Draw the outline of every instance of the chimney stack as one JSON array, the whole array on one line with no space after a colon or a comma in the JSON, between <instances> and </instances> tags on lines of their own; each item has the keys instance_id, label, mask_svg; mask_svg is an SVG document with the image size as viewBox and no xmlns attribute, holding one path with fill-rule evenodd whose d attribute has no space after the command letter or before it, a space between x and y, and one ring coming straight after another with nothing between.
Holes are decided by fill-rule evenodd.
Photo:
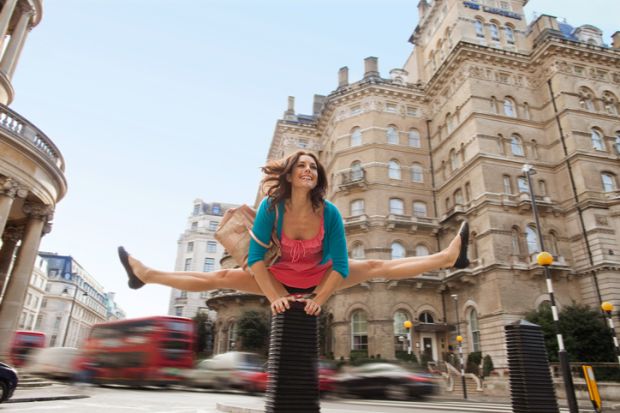
<instances>
[{"instance_id":1,"label":"chimney stack","mask_svg":"<svg viewBox=\"0 0 620 413\"><path fill-rule=\"evenodd\" d=\"M419 21L422 21L429 7L429 5L426 0L420 0L417 7L418 9L418 17Z\"/></svg>"},{"instance_id":2,"label":"chimney stack","mask_svg":"<svg viewBox=\"0 0 620 413\"><path fill-rule=\"evenodd\" d=\"M349 67L345 66L341 68L340 67L338 74L338 88L348 86L349 82L348 75L348 68Z\"/></svg>"},{"instance_id":3,"label":"chimney stack","mask_svg":"<svg viewBox=\"0 0 620 413\"><path fill-rule=\"evenodd\" d=\"M287 109L284 113L283 118L286 120L296 120L294 105L295 99L293 96L289 96L288 99L288 105Z\"/></svg>"},{"instance_id":4,"label":"chimney stack","mask_svg":"<svg viewBox=\"0 0 620 413\"><path fill-rule=\"evenodd\" d=\"M616 31L611 37L612 37L612 48L617 49L615 50L620 50L620 31Z\"/></svg>"},{"instance_id":5,"label":"chimney stack","mask_svg":"<svg viewBox=\"0 0 620 413\"><path fill-rule=\"evenodd\" d=\"M365 68L364 79L367 79L373 77L379 77L378 64L378 58L374 57L368 57L364 59L364 66Z\"/></svg>"},{"instance_id":6,"label":"chimney stack","mask_svg":"<svg viewBox=\"0 0 620 413\"><path fill-rule=\"evenodd\" d=\"M326 99L327 98L323 95L314 94L313 107L313 116L317 117L320 113L323 105Z\"/></svg>"}]
</instances>

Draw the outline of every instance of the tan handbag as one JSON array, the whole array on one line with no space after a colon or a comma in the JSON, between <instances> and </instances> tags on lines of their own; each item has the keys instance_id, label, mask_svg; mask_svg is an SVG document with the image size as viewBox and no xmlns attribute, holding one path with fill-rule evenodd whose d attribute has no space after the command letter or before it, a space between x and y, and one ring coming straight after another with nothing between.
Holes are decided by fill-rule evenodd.
<instances>
[{"instance_id":1,"label":"tan handbag","mask_svg":"<svg viewBox=\"0 0 620 413\"><path fill-rule=\"evenodd\" d=\"M248 264L248 257L250 242L250 238L254 239L258 244L267 249L264 260L266 266L268 267L277 261L281 254L280 245L276 230L278 219L278 208L275 208L276 216L274 226L269 244L266 244L256 237L252 230L257 211L245 204L237 208L231 208L227 210L218 226L214 235L215 239L222 244L235 261L242 269L247 270Z\"/></svg>"}]
</instances>

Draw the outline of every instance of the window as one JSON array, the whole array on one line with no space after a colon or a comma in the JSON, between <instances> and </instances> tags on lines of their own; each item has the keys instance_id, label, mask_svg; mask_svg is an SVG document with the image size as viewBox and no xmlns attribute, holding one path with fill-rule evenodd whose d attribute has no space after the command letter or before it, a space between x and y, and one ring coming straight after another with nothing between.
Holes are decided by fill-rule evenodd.
<instances>
[{"instance_id":1,"label":"window","mask_svg":"<svg viewBox=\"0 0 620 413\"><path fill-rule=\"evenodd\" d=\"M361 131L359 127L357 127L352 130L350 141L350 146L360 146L362 143L362 136Z\"/></svg>"},{"instance_id":2,"label":"window","mask_svg":"<svg viewBox=\"0 0 620 413\"><path fill-rule=\"evenodd\" d=\"M396 113L397 111L397 105L394 103L386 103L386 112L392 113Z\"/></svg>"},{"instance_id":3,"label":"window","mask_svg":"<svg viewBox=\"0 0 620 413\"><path fill-rule=\"evenodd\" d=\"M191 271L192 269L192 258L186 258L185 260L184 271Z\"/></svg>"},{"instance_id":4,"label":"window","mask_svg":"<svg viewBox=\"0 0 620 413\"><path fill-rule=\"evenodd\" d=\"M471 333L472 343L472 351L476 352L481 351L480 342L480 332L479 328L477 311L475 309L471 309L469 316L469 325Z\"/></svg>"},{"instance_id":5,"label":"window","mask_svg":"<svg viewBox=\"0 0 620 413\"><path fill-rule=\"evenodd\" d=\"M465 187L465 200L468 204L471 200L471 186L469 182L466 182Z\"/></svg>"},{"instance_id":6,"label":"window","mask_svg":"<svg viewBox=\"0 0 620 413\"><path fill-rule=\"evenodd\" d=\"M507 175L504 175L503 178L503 192L506 194L512 194L511 178Z\"/></svg>"},{"instance_id":7,"label":"window","mask_svg":"<svg viewBox=\"0 0 620 413\"><path fill-rule=\"evenodd\" d=\"M601 175L602 181L603 191L606 192L611 192L616 190L616 185L615 178L612 174L608 173L604 173Z\"/></svg>"},{"instance_id":8,"label":"window","mask_svg":"<svg viewBox=\"0 0 620 413\"><path fill-rule=\"evenodd\" d=\"M390 179L395 179L400 180L401 178L401 173L400 164L395 160L390 160L388 164L388 174Z\"/></svg>"},{"instance_id":9,"label":"window","mask_svg":"<svg viewBox=\"0 0 620 413\"><path fill-rule=\"evenodd\" d=\"M360 310L356 310L352 315L351 320L352 344L352 350L367 350L368 342L367 324L367 320L366 313Z\"/></svg>"},{"instance_id":10,"label":"window","mask_svg":"<svg viewBox=\"0 0 620 413\"><path fill-rule=\"evenodd\" d=\"M390 144L398 144L399 142L397 129L393 126L388 126L386 136L387 134L387 143Z\"/></svg>"},{"instance_id":11,"label":"window","mask_svg":"<svg viewBox=\"0 0 620 413\"><path fill-rule=\"evenodd\" d=\"M538 153L537 142L534 140L532 140L531 143L531 157L534 159L538 159Z\"/></svg>"},{"instance_id":12,"label":"window","mask_svg":"<svg viewBox=\"0 0 620 413\"><path fill-rule=\"evenodd\" d=\"M212 207L212 211L211 211L213 215L220 215L221 213L221 206L218 204L213 204Z\"/></svg>"},{"instance_id":13,"label":"window","mask_svg":"<svg viewBox=\"0 0 620 413\"><path fill-rule=\"evenodd\" d=\"M530 118L530 114L529 105L526 101L523 105L523 117L527 120L531 119Z\"/></svg>"},{"instance_id":14,"label":"window","mask_svg":"<svg viewBox=\"0 0 620 413\"><path fill-rule=\"evenodd\" d=\"M418 244L415 248L415 255L419 257L421 256L425 256L429 255L429 251L427 247L426 246L422 244Z\"/></svg>"},{"instance_id":15,"label":"window","mask_svg":"<svg viewBox=\"0 0 620 413\"><path fill-rule=\"evenodd\" d=\"M617 131L616 134L615 140L615 144L614 144L616 152L620 155L620 131Z\"/></svg>"},{"instance_id":16,"label":"window","mask_svg":"<svg viewBox=\"0 0 620 413\"><path fill-rule=\"evenodd\" d=\"M425 203L417 201L413 203L413 210L414 216L419 217L427 217L427 207Z\"/></svg>"},{"instance_id":17,"label":"window","mask_svg":"<svg viewBox=\"0 0 620 413\"><path fill-rule=\"evenodd\" d=\"M354 161L351 165L351 180L353 181L357 181L362 179L363 177L363 172L360 161Z\"/></svg>"},{"instance_id":18,"label":"window","mask_svg":"<svg viewBox=\"0 0 620 413\"><path fill-rule=\"evenodd\" d=\"M518 177L517 180L518 191L521 193L528 193L529 191L529 187L527 179L524 177Z\"/></svg>"},{"instance_id":19,"label":"window","mask_svg":"<svg viewBox=\"0 0 620 413\"><path fill-rule=\"evenodd\" d=\"M424 311L419 315L419 319L420 323L427 324L434 324L434 319L433 315L429 312L428 311Z\"/></svg>"},{"instance_id":20,"label":"window","mask_svg":"<svg viewBox=\"0 0 620 413\"><path fill-rule=\"evenodd\" d=\"M192 222L191 225L191 230L195 231L196 230L198 229L198 222Z\"/></svg>"},{"instance_id":21,"label":"window","mask_svg":"<svg viewBox=\"0 0 620 413\"><path fill-rule=\"evenodd\" d=\"M520 250L519 233L518 229L514 228L513 228L511 232L511 236L512 254L517 256L521 254Z\"/></svg>"},{"instance_id":22,"label":"window","mask_svg":"<svg viewBox=\"0 0 620 413\"><path fill-rule=\"evenodd\" d=\"M398 242L393 242L391 245L391 259L396 259L405 258L406 254L404 246Z\"/></svg>"},{"instance_id":23,"label":"window","mask_svg":"<svg viewBox=\"0 0 620 413\"><path fill-rule=\"evenodd\" d=\"M408 313L402 310L398 310L394 315L393 319L393 323L395 350L398 351L407 351L408 331L404 326L404 322L410 319Z\"/></svg>"},{"instance_id":24,"label":"window","mask_svg":"<svg viewBox=\"0 0 620 413\"><path fill-rule=\"evenodd\" d=\"M591 133L591 139L593 148L596 150L604 151L605 150L603 138L602 134L597 130L592 128Z\"/></svg>"},{"instance_id":25,"label":"window","mask_svg":"<svg viewBox=\"0 0 620 413\"><path fill-rule=\"evenodd\" d=\"M454 199L454 204L457 205L463 205L463 197L461 189L457 189L454 193L453 195Z\"/></svg>"},{"instance_id":26,"label":"window","mask_svg":"<svg viewBox=\"0 0 620 413\"><path fill-rule=\"evenodd\" d=\"M215 253L217 249L217 242L215 241L207 241L207 252L210 253Z\"/></svg>"},{"instance_id":27,"label":"window","mask_svg":"<svg viewBox=\"0 0 620 413\"><path fill-rule=\"evenodd\" d=\"M360 199L351 202L350 207L350 212L351 216L358 216L364 214L364 200Z\"/></svg>"},{"instance_id":28,"label":"window","mask_svg":"<svg viewBox=\"0 0 620 413\"><path fill-rule=\"evenodd\" d=\"M446 116L446 123L447 133L449 134L453 131L454 127L454 123L452 114L450 113L449 112Z\"/></svg>"},{"instance_id":29,"label":"window","mask_svg":"<svg viewBox=\"0 0 620 413\"><path fill-rule=\"evenodd\" d=\"M484 25L482 21L477 19L476 19L474 23L475 27L476 36L479 37L483 38L485 37L484 32Z\"/></svg>"},{"instance_id":30,"label":"window","mask_svg":"<svg viewBox=\"0 0 620 413\"><path fill-rule=\"evenodd\" d=\"M361 107L360 105L356 105L351 107L351 115L356 115L361 113L362 112Z\"/></svg>"},{"instance_id":31,"label":"window","mask_svg":"<svg viewBox=\"0 0 620 413\"><path fill-rule=\"evenodd\" d=\"M193 214L194 216L199 214L200 212L201 206L200 204L196 204L195 206L194 204Z\"/></svg>"},{"instance_id":32,"label":"window","mask_svg":"<svg viewBox=\"0 0 620 413\"><path fill-rule=\"evenodd\" d=\"M525 234L528 251L529 255L535 253L539 251L538 244L538 237L535 228L532 226L527 226L526 229Z\"/></svg>"},{"instance_id":33,"label":"window","mask_svg":"<svg viewBox=\"0 0 620 413\"><path fill-rule=\"evenodd\" d=\"M351 250L351 255L353 259L364 259L365 257L365 253L363 244L359 243L355 243L357 244L354 244Z\"/></svg>"},{"instance_id":34,"label":"window","mask_svg":"<svg viewBox=\"0 0 620 413\"><path fill-rule=\"evenodd\" d=\"M495 97L496 96L492 96L490 102L490 109L491 113L497 114L497 101Z\"/></svg>"},{"instance_id":35,"label":"window","mask_svg":"<svg viewBox=\"0 0 620 413\"><path fill-rule=\"evenodd\" d=\"M57 316L55 319L54 326L55 329L58 329L59 328L62 317L61 316Z\"/></svg>"},{"instance_id":36,"label":"window","mask_svg":"<svg viewBox=\"0 0 620 413\"><path fill-rule=\"evenodd\" d=\"M213 258L205 258L204 262L203 271L208 272L214 271L215 267L215 262Z\"/></svg>"},{"instance_id":37,"label":"window","mask_svg":"<svg viewBox=\"0 0 620 413\"><path fill-rule=\"evenodd\" d=\"M513 28L509 26L505 26L504 31L506 40L508 44L514 44L515 42L514 32Z\"/></svg>"},{"instance_id":38,"label":"window","mask_svg":"<svg viewBox=\"0 0 620 413\"><path fill-rule=\"evenodd\" d=\"M390 214L398 214L403 215L404 213L404 204L403 200L396 198L391 198L389 201L389 210Z\"/></svg>"},{"instance_id":39,"label":"window","mask_svg":"<svg viewBox=\"0 0 620 413\"><path fill-rule=\"evenodd\" d=\"M515 105L514 101L510 98L506 98L505 97L503 107L505 116L516 117L515 110Z\"/></svg>"},{"instance_id":40,"label":"window","mask_svg":"<svg viewBox=\"0 0 620 413\"><path fill-rule=\"evenodd\" d=\"M607 91L603 93L603 100L606 112L611 115L618 115L618 105L616 97L611 92Z\"/></svg>"},{"instance_id":41,"label":"window","mask_svg":"<svg viewBox=\"0 0 620 413\"><path fill-rule=\"evenodd\" d=\"M558 239L556 234L554 231L550 231L549 235L550 251L553 256L559 256L560 254L559 255Z\"/></svg>"},{"instance_id":42,"label":"window","mask_svg":"<svg viewBox=\"0 0 620 413\"><path fill-rule=\"evenodd\" d=\"M228 332L228 350L231 351L236 349L236 347L238 332L237 324L233 322L232 321L229 325Z\"/></svg>"},{"instance_id":43,"label":"window","mask_svg":"<svg viewBox=\"0 0 620 413\"><path fill-rule=\"evenodd\" d=\"M493 23L490 23L489 26L490 31L492 40L499 41L499 30L497 24Z\"/></svg>"},{"instance_id":44,"label":"window","mask_svg":"<svg viewBox=\"0 0 620 413\"><path fill-rule=\"evenodd\" d=\"M409 146L411 147L420 148L421 146L420 132L416 129L411 129L408 134Z\"/></svg>"},{"instance_id":45,"label":"window","mask_svg":"<svg viewBox=\"0 0 620 413\"><path fill-rule=\"evenodd\" d=\"M218 222L216 221L209 221L209 230L214 231L216 230L218 226Z\"/></svg>"},{"instance_id":46,"label":"window","mask_svg":"<svg viewBox=\"0 0 620 413\"><path fill-rule=\"evenodd\" d=\"M458 160L456 155L456 151L453 149L451 149L449 154L451 171L455 171L458 167Z\"/></svg>"},{"instance_id":47,"label":"window","mask_svg":"<svg viewBox=\"0 0 620 413\"><path fill-rule=\"evenodd\" d=\"M547 194L547 189L546 184L544 180L540 180L538 181L539 187L539 194L542 196L546 196Z\"/></svg>"},{"instance_id":48,"label":"window","mask_svg":"<svg viewBox=\"0 0 620 413\"><path fill-rule=\"evenodd\" d=\"M521 138L515 135L514 134L511 138L511 150L513 155L518 156L524 156L524 152L522 143Z\"/></svg>"},{"instance_id":49,"label":"window","mask_svg":"<svg viewBox=\"0 0 620 413\"><path fill-rule=\"evenodd\" d=\"M424 181L423 169L421 165L417 163L414 163L411 168L412 177L412 181L415 182L419 183L423 183Z\"/></svg>"},{"instance_id":50,"label":"window","mask_svg":"<svg viewBox=\"0 0 620 413\"><path fill-rule=\"evenodd\" d=\"M193 252L194 246L194 242L192 241L193 242L188 242L186 249L186 252L190 253Z\"/></svg>"},{"instance_id":51,"label":"window","mask_svg":"<svg viewBox=\"0 0 620 413\"><path fill-rule=\"evenodd\" d=\"M579 90L579 101L581 108L585 109L589 111L594 111L595 109L593 101L593 94L588 88L582 87Z\"/></svg>"}]
</instances>

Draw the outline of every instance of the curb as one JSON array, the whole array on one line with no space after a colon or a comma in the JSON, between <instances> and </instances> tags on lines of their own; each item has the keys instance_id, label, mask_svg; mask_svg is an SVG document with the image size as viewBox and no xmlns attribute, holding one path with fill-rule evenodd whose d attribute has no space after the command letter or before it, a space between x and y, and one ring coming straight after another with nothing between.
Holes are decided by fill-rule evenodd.
<instances>
[{"instance_id":1,"label":"curb","mask_svg":"<svg viewBox=\"0 0 620 413\"><path fill-rule=\"evenodd\" d=\"M263 407L263 409L259 409L247 407L243 407L227 405L219 403L216 403L216 410L220 412L231 413L264 413L265 411Z\"/></svg>"},{"instance_id":2,"label":"curb","mask_svg":"<svg viewBox=\"0 0 620 413\"><path fill-rule=\"evenodd\" d=\"M30 397L11 399L4 402L7 403L12 403L33 402L49 401L60 400L66 400L79 399L88 398L91 396L85 395L69 395L65 396L41 397Z\"/></svg>"}]
</instances>

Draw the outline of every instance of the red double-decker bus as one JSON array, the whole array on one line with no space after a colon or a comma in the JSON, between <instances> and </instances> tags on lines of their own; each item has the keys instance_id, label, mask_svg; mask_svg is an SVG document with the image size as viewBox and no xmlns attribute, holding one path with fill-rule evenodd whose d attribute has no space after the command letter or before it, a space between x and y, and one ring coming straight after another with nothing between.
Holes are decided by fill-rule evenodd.
<instances>
[{"instance_id":1,"label":"red double-decker bus","mask_svg":"<svg viewBox=\"0 0 620 413\"><path fill-rule=\"evenodd\" d=\"M19 330L15 332L10 349L10 359L15 367L20 367L24 365L33 349L45 347L45 334L41 332Z\"/></svg>"},{"instance_id":2,"label":"red double-decker bus","mask_svg":"<svg viewBox=\"0 0 620 413\"><path fill-rule=\"evenodd\" d=\"M77 377L99 384L123 384L133 386L167 385L178 383L182 380L182 371L193 366L195 335L193 321L188 318L165 316L156 316L152 317L122 320L94 325L88 338L85 342L81 356L76 365Z\"/></svg>"}]
</instances>

